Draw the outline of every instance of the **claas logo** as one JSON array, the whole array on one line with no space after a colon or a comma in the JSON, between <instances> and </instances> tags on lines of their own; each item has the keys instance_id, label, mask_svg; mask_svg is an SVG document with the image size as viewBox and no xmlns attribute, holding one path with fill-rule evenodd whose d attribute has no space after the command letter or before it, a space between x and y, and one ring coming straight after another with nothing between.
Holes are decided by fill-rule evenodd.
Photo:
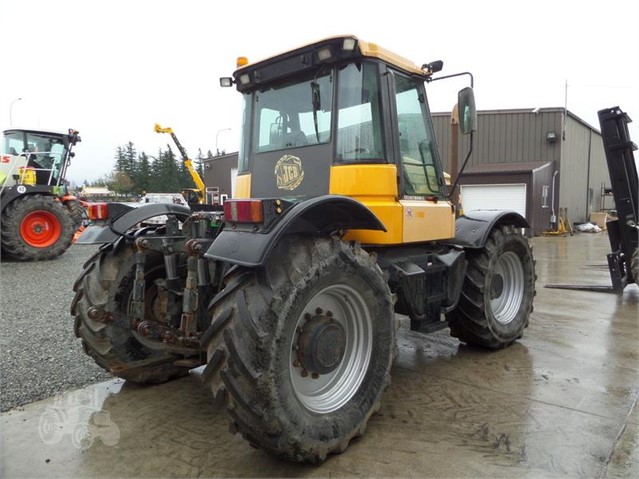
<instances>
[{"instance_id":1,"label":"claas logo","mask_svg":"<svg viewBox=\"0 0 639 479\"><path fill-rule=\"evenodd\" d=\"M3 163L10 163L11 159L11 155L2 155L0 162Z\"/></svg>"}]
</instances>

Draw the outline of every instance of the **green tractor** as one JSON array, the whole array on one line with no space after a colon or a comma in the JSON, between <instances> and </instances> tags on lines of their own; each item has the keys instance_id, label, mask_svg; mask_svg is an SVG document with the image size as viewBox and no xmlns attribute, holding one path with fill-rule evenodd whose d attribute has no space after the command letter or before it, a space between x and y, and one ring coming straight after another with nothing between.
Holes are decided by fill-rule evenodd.
<instances>
[{"instance_id":1,"label":"green tractor","mask_svg":"<svg viewBox=\"0 0 639 479\"><path fill-rule=\"evenodd\" d=\"M78 131L70 129L67 133L40 130L10 129L4 131L0 169L1 241L2 256L24 261L50 260L63 254L71 245L75 231L80 225L85 215L84 207L78 199L68 194L66 182L66 171L75 153L71 149L81 140Z\"/></svg>"}]
</instances>

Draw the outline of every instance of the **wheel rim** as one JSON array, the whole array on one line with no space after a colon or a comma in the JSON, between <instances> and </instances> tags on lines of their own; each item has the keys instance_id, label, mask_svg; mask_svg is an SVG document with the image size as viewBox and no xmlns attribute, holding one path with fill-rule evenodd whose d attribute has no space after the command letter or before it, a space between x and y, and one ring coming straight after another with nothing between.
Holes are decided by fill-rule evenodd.
<instances>
[{"instance_id":1,"label":"wheel rim","mask_svg":"<svg viewBox=\"0 0 639 479\"><path fill-rule=\"evenodd\" d=\"M58 219L53 213L42 210L29 213L25 216L20 225L20 233L22 238L29 246L37 248L45 248L54 244L61 237L62 227Z\"/></svg>"},{"instance_id":2,"label":"wheel rim","mask_svg":"<svg viewBox=\"0 0 639 479\"><path fill-rule=\"evenodd\" d=\"M357 391L366 374L371 357L372 345L372 317L367 303L359 293L347 285L332 285L319 292L307 305L297 322L290 350L289 371L294 392L299 401L309 410L318 413L327 413L337 410L349 401ZM318 372L309 367L309 360L300 359L300 348L304 349L309 347L305 337L304 326L308 329L310 325L314 325L319 337L323 336L327 340L317 339L316 343L328 346L328 340L333 340L341 346L327 361L329 372ZM333 325L327 327L328 322Z\"/></svg>"},{"instance_id":3,"label":"wheel rim","mask_svg":"<svg viewBox=\"0 0 639 479\"><path fill-rule=\"evenodd\" d=\"M514 319L519 311L524 294L524 275L523 266L518 256L513 252L505 252L498 260L495 266L490 291L490 302L493 315L499 324L508 324Z\"/></svg>"}]
</instances>

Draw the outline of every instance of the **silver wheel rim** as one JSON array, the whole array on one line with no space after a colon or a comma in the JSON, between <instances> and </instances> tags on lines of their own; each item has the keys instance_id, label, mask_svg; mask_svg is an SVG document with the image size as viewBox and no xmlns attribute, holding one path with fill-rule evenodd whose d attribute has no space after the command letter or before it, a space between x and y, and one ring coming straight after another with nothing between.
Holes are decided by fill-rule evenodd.
<instances>
[{"instance_id":1,"label":"silver wheel rim","mask_svg":"<svg viewBox=\"0 0 639 479\"><path fill-rule=\"evenodd\" d=\"M518 256L513 252L506 252L499 257L494 269L493 278L497 275L501 276L503 283L501 293L498 297L491 298L490 303L493 315L497 322L501 324L507 324L513 321L519 311L524 294L524 275L523 266Z\"/></svg>"},{"instance_id":2,"label":"silver wheel rim","mask_svg":"<svg viewBox=\"0 0 639 479\"><path fill-rule=\"evenodd\" d=\"M312 412L325 414L339 409L351 399L358 389L366 374L371 357L372 345L372 319L369 307L364 299L356 290L346 285L333 285L324 289L312 298L296 322L295 333L291 343L289 359L289 371L294 393L303 406ZM340 324L345 333L345 343L343 356L336 369L326 374L311 374L298 364L295 349L299 335L299 329L305 324L305 315L315 313L318 309L322 311L329 312L333 319Z\"/></svg>"}]
</instances>

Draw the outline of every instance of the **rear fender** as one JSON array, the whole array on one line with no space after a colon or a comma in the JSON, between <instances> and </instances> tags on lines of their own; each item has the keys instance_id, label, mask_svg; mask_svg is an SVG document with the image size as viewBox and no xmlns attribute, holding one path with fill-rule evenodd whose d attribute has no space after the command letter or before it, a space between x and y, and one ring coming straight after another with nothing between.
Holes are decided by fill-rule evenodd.
<instances>
[{"instance_id":1,"label":"rear fender","mask_svg":"<svg viewBox=\"0 0 639 479\"><path fill-rule=\"evenodd\" d=\"M167 203L168 204L151 204L145 205L135 208L125 205L119 204L109 204L110 209L115 205L122 212L103 224L93 224L89 225L76 242L76 244L89 244L110 243L125 235L127 231L142 222L151 218L162 215L175 215L177 219L183 222L190 216L191 211L187 206Z\"/></svg>"},{"instance_id":2,"label":"rear fender","mask_svg":"<svg viewBox=\"0 0 639 479\"><path fill-rule=\"evenodd\" d=\"M529 228L529 225L525 218L518 213L513 211L503 210L476 210L463 215L456 220L456 233L452 243L465 248L483 248L491 231L495 226L505 224L511 225L518 228Z\"/></svg>"},{"instance_id":3,"label":"rear fender","mask_svg":"<svg viewBox=\"0 0 639 479\"><path fill-rule=\"evenodd\" d=\"M294 206L272 227L266 232L235 231L227 225L217 237L205 255L207 258L251 267L263 265L274 247L284 234L310 234L325 236L340 230L361 229L386 231L385 227L372 211L361 203L351 198L337 195L325 195L298 203Z\"/></svg>"}]
</instances>

